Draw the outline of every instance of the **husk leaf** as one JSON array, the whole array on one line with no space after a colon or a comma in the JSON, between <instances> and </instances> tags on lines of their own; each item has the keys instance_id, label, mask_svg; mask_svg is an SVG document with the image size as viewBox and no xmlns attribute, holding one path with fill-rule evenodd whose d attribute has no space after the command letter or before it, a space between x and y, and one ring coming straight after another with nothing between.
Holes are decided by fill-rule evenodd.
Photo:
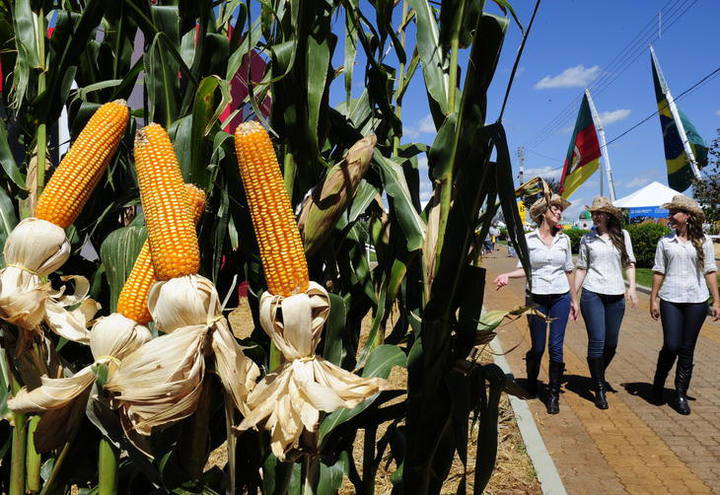
<instances>
[{"instance_id":1,"label":"husk leaf","mask_svg":"<svg viewBox=\"0 0 720 495\"><path fill-rule=\"evenodd\" d=\"M387 381L380 378L363 378L353 374L314 354L329 310L329 298L327 293L319 284L312 282L306 292L285 298L265 292L260 300L260 319L262 327L287 360L277 371L269 374L252 390L247 399L247 414L237 429L245 430L260 424L271 433L271 449L279 459L284 460L290 451L299 447L303 431L314 432L317 427L320 411L331 412L342 407L354 407L370 396L389 387Z\"/></svg>"}]
</instances>

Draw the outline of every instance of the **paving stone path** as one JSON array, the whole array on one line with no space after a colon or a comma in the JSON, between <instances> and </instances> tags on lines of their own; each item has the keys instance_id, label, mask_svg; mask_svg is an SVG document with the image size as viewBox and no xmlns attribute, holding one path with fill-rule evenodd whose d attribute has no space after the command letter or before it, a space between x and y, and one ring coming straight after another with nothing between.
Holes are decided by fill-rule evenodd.
<instances>
[{"instance_id":1,"label":"paving stone path","mask_svg":"<svg viewBox=\"0 0 720 495\"><path fill-rule=\"evenodd\" d=\"M656 406L648 402L657 355L663 342L660 324L649 317L649 296L640 292L638 308L626 310L617 354L606 377L617 392L607 394L610 408L604 411L594 408L586 360L587 336L582 318L568 324L565 342L566 375L561 398L561 413L553 416L547 415L541 400L530 400L529 405L545 443L555 463L567 491L571 494L601 493L606 494L720 494L720 324L706 320L696 348L694 372L690 388L692 415L681 416L668 405ZM517 260L499 255L487 259L487 281L484 304L487 310L514 308L524 303L524 280L512 280L510 286L497 292L491 282L497 274L513 269ZM511 350L506 356L513 373L522 383L525 376L524 355L530 345L526 319L522 318L498 330L503 350ZM547 352L539 379L547 383ZM667 396L673 384L674 368L666 384Z\"/></svg>"}]
</instances>

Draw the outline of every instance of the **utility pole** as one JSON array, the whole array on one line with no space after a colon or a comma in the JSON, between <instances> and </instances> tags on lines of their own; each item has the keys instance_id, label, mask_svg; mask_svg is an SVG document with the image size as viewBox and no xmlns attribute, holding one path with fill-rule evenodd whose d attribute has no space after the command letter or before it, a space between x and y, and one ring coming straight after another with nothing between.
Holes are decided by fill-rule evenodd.
<instances>
[{"instance_id":1,"label":"utility pole","mask_svg":"<svg viewBox=\"0 0 720 495\"><path fill-rule=\"evenodd\" d=\"M519 170L519 176L518 174L519 181L519 185L522 185L524 182L524 172L525 154L525 150L523 146L518 147Z\"/></svg>"}]
</instances>

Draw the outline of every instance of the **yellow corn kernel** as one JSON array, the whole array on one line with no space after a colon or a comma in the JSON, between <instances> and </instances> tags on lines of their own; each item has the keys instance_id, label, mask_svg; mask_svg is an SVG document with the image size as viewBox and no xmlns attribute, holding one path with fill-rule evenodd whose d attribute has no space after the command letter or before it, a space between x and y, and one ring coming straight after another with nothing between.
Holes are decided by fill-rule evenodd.
<instances>
[{"instance_id":1,"label":"yellow corn kernel","mask_svg":"<svg viewBox=\"0 0 720 495\"><path fill-rule=\"evenodd\" d=\"M65 229L74 222L100 179L115 152L124 133L129 119L129 110L124 100L117 100L101 106L90 119L65 156L40 195L35 210L35 217L48 221Z\"/></svg>"},{"instance_id":2,"label":"yellow corn kernel","mask_svg":"<svg viewBox=\"0 0 720 495\"><path fill-rule=\"evenodd\" d=\"M149 244L146 240L124 285L118 299L117 312L130 319L144 325L151 321L152 317L148 309L148 295L151 287L157 281L151 259ZM194 224L198 223L204 211L206 195L202 190L191 184L184 184Z\"/></svg>"},{"instance_id":3,"label":"yellow corn kernel","mask_svg":"<svg viewBox=\"0 0 720 495\"><path fill-rule=\"evenodd\" d=\"M251 121L239 125L235 132L235 148L241 176L258 243L268 289L273 294L286 297L306 290L309 283L308 268L299 231L283 181L276 155L267 132L258 122Z\"/></svg>"},{"instance_id":4,"label":"yellow corn kernel","mask_svg":"<svg viewBox=\"0 0 720 495\"><path fill-rule=\"evenodd\" d=\"M137 131L135 142L135 160L141 200L146 219L149 246L153 265L157 279L161 281L197 273L200 265L198 242L196 233L188 207L188 199L176 155L167 132L159 124L151 124Z\"/></svg>"}]
</instances>

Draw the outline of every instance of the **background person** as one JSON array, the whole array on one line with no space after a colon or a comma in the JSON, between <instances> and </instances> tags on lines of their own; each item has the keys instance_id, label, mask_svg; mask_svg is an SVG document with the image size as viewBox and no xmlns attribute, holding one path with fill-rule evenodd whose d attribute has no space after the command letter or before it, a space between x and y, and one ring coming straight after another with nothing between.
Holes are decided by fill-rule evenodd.
<instances>
[{"instance_id":1,"label":"background person","mask_svg":"<svg viewBox=\"0 0 720 495\"><path fill-rule=\"evenodd\" d=\"M665 381L677 355L677 365L675 379L675 394L673 405L680 414L691 414L686 395L692 374L694 349L702 326L708 312L708 299L711 292L714 301L711 310L714 320L720 319L720 302L716 278L717 267L714 258L714 249L711 240L703 234L702 226L704 215L697 202L683 195L676 195L671 202L661 205L669 210L669 223L676 231L660 239L656 251L650 307L651 317L656 320L661 317L663 333L663 346L659 354L652 390L653 402L662 404Z\"/></svg>"},{"instance_id":2,"label":"background person","mask_svg":"<svg viewBox=\"0 0 720 495\"><path fill-rule=\"evenodd\" d=\"M526 355L527 381L527 391L534 395L538 389L537 378L547 339L550 357L548 393L546 406L549 414L557 414L559 410L559 397L562 375L564 370L563 347L565 331L569 315L576 321L578 314L578 307L573 288L573 267L570 238L559 229L563 210L571 204L555 193L549 200L543 197L536 201L529 210L529 214L538 227L526 235L531 271L531 292L528 297L528 303L536 306L538 310L551 319L549 326L542 318L532 315L528 318L532 345ZM517 270L497 276L494 282L499 289L509 284L509 279L526 277L520 263Z\"/></svg>"},{"instance_id":3,"label":"background person","mask_svg":"<svg viewBox=\"0 0 720 495\"><path fill-rule=\"evenodd\" d=\"M594 225L591 232L583 236L580 243L575 280L575 288L588 335L587 361L595 394L595 405L600 409L607 409L605 372L616 352L620 329L625 309L625 295L633 307L638 303L635 284L635 259L629 233L622 228L622 212L612 204L608 198L600 196L593 200L592 206L586 208L590 211ZM626 294L623 271L625 270L629 286Z\"/></svg>"}]
</instances>

